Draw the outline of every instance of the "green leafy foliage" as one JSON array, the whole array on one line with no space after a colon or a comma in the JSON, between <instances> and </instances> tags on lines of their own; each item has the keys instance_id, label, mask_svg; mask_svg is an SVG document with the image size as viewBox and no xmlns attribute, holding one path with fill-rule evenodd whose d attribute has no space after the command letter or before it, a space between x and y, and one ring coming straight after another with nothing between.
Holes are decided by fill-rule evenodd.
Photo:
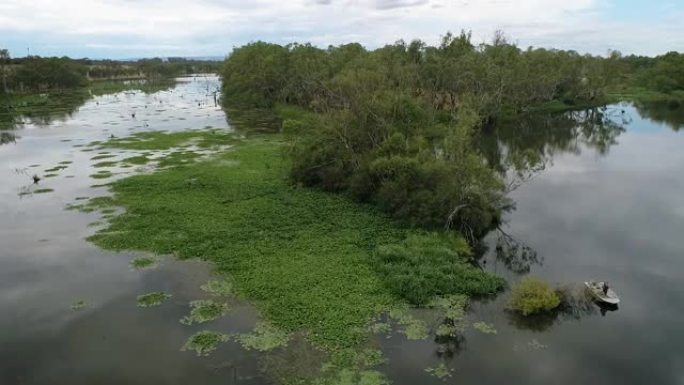
<instances>
[{"instance_id":1,"label":"green leafy foliage","mask_svg":"<svg viewBox=\"0 0 684 385\"><path fill-rule=\"evenodd\" d=\"M481 321L480 321L473 323L473 328L474 328L479 331L486 334L497 334L498 332L494 326L494 325Z\"/></svg>"},{"instance_id":2,"label":"green leafy foliage","mask_svg":"<svg viewBox=\"0 0 684 385\"><path fill-rule=\"evenodd\" d=\"M205 284L201 286L201 289L206 292L219 296L229 296L234 294L233 284L229 280L225 279L212 279Z\"/></svg>"},{"instance_id":3,"label":"green leafy foliage","mask_svg":"<svg viewBox=\"0 0 684 385\"><path fill-rule=\"evenodd\" d=\"M198 300L190 302L191 311L189 315L182 318L180 322L186 325L191 325L195 323L199 324L211 321L221 317L228 311L228 305L224 303L218 303L212 300Z\"/></svg>"},{"instance_id":4,"label":"green leafy foliage","mask_svg":"<svg viewBox=\"0 0 684 385\"><path fill-rule=\"evenodd\" d=\"M101 204L124 208L109 223L109 227L99 231L91 240L108 249L143 250L160 255L172 254L182 258L198 257L214 262L219 273L229 273L229 281L220 276L202 286L204 290L217 295L238 295L254 303L268 324L237 339L254 349L269 349L281 345L292 332L304 331L314 345L332 354L338 369L328 379L338 378L342 369L350 368L350 376L358 380L366 369L357 367L356 354L364 350L371 321L384 312L397 306L402 299L392 293L384 275L378 274L376 253L380 245L402 245L408 235L430 238L429 233L405 228L369 206L359 205L344 197L289 185L286 178L289 162L280 155L286 144L280 134L245 139L228 151L212 146L216 155L205 162L177 165L148 174L128 177L111 183L114 196L108 201L98 200L98 210ZM429 334L426 323L407 315L398 317L405 333L416 338ZM163 134L143 139L145 147L165 150L186 142L186 137L180 142ZM467 256L467 244L461 239L452 235L441 240ZM115 142L115 146L130 143L128 139Z\"/></svg>"},{"instance_id":5,"label":"green leafy foliage","mask_svg":"<svg viewBox=\"0 0 684 385\"><path fill-rule=\"evenodd\" d=\"M128 263L132 268L137 270L148 269L156 266L159 262L159 258L155 256L150 255L146 256L140 257L135 258Z\"/></svg>"},{"instance_id":6,"label":"green leafy foliage","mask_svg":"<svg viewBox=\"0 0 684 385\"><path fill-rule=\"evenodd\" d=\"M256 324L254 329L249 333L238 334L235 338L246 350L269 351L279 347L285 346L289 340L289 334L275 327L267 322L261 321Z\"/></svg>"},{"instance_id":7,"label":"green leafy foliage","mask_svg":"<svg viewBox=\"0 0 684 385\"><path fill-rule=\"evenodd\" d=\"M512 310L520 312L524 316L542 312L546 312L554 309L559 306L561 301L559 295L545 282L535 278L525 277L516 285L512 289L509 306Z\"/></svg>"},{"instance_id":8,"label":"green leafy foliage","mask_svg":"<svg viewBox=\"0 0 684 385\"><path fill-rule=\"evenodd\" d=\"M137 307L151 307L161 305L163 302L172 297L171 295L163 292L153 292L137 296Z\"/></svg>"},{"instance_id":9,"label":"green leafy foliage","mask_svg":"<svg viewBox=\"0 0 684 385\"><path fill-rule=\"evenodd\" d=\"M441 380L444 380L448 378L453 377L452 376L454 369L451 369L447 367L444 363L441 363L435 367L430 367L425 369L426 372L432 376Z\"/></svg>"},{"instance_id":10,"label":"green leafy foliage","mask_svg":"<svg viewBox=\"0 0 684 385\"><path fill-rule=\"evenodd\" d=\"M405 305L398 305L389 310L389 317L394 320L400 327L400 332L405 335L408 340L421 340L427 338L429 335L428 325L422 320L417 318L412 315L410 309Z\"/></svg>"},{"instance_id":11,"label":"green leafy foliage","mask_svg":"<svg viewBox=\"0 0 684 385\"><path fill-rule=\"evenodd\" d=\"M196 352L197 356L207 356L217 349L219 344L229 341L230 337L227 335L219 332L209 331L200 331L190 337L181 349L183 351L191 350Z\"/></svg>"},{"instance_id":12,"label":"green leafy foliage","mask_svg":"<svg viewBox=\"0 0 684 385\"><path fill-rule=\"evenodd\" d=\"M71 305L71 309L75 311L81 310L87 307L88 305L84 300L80 300L75 302Z\"/></svg>"},{"instance_id":13,"label":"green leafy foliage","mask_svg":"<svg viewBox=\"0 0 684 385\"><path fill-rule=\"evenodd\" d=\"M376 257L376 269L393 293L415 305L426 305L436 296L452 294L479 295L494 294L503 287L504 281L478 269L469 264L469 249L464 239L454 235L440 235L432 233L411 235L401 243L380 246L377 250Z\"/></svg>"},{"instance_id":14,"label":"green leafy foliage","mask_svg":"<svg viewBox=\"0 0 684 385\"><path fill-rule=\"evenodd\" d=\"M372 254L379 243L395 243L404 238L407 231L371 208L356 204L345 198L318 191L291 187L286 182L287 163L281 158L282 140L278 135L250 139L206 162L177 166L150 174L133 176L114 182L111 187L114 193L111 205L123 207L125 211L110 220L109 226L90 239L108 249L144 250L161 255L172 254L182 258L200 257L215 262L218 271L230 273L234 293L252 301L273 325L287 332L306 330L317 345L329 349L354 346L367 339L367 322L394 301L372 268ZM167 141L166 146L177 146L176 142L161 136L156 139ZM160 142L144 144L149 147L164 148Z\"/></svg>"}]
</instances>

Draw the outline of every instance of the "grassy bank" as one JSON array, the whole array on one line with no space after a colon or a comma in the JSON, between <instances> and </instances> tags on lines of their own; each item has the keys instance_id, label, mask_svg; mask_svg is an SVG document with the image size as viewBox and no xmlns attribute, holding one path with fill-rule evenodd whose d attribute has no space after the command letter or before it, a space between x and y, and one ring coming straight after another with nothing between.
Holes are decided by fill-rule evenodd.
<instances>
[{"instance_id":1,"label":"grassy bank","mask_svg":"<svg viewBox=\"0 0 684 385\"><path fill-rule=\"evenodd\" d=\"M370 323L380 314L406 303L401 291L410 286L424 298L457 293L482 295L497 292L504 282L470 266L468 247L458 235L442 236L400 226L371 207L354 203L343 196L289 185L286 180L288 166L281 154L285 141L277 134L238 139L229 134L195 131L175 134L147 134L96 145L143 150L175 147L186 141L209 149L212 143L235 145L230 151L222 151L209 160L186 163L166 163L168 167L151 174L134 176L112 183L113 198L97 202L125 208L125 213L110 219L109 227L90 239L103 248L118 250L141 250L187 258L200 258L213 262L219 271L227 274L237 294L253 302L268 321L288 332L301 331L317 346L328 352L339 353L359 348L368 340Z\"/></svg>"}]
</instances>

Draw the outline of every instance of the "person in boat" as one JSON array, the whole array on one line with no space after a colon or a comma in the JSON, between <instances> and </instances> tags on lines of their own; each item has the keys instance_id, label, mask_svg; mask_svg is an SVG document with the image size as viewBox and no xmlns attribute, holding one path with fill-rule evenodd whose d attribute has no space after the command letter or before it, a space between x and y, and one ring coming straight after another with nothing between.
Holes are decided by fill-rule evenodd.
<instances>
[{"instance_id":1,"label":"person in boat","mask_svg":"<svg viewBox=\"0 0 684 385\"><path fill-rule=\"evenodd\" d=\"M604 295L607 295L609 287L607 283L608 282L603 282L602 285L602 291Z\"/></svg>"}]
</instances>

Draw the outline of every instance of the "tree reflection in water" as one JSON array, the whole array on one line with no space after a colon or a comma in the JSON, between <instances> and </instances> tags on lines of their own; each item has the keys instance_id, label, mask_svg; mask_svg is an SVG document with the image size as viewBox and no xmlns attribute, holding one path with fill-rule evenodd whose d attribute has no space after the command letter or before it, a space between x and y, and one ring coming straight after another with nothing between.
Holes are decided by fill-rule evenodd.
<instances>
[{"instance_id":1,"label":"tree reflection in water","mask_svg":"<svg viewBox=\"0 0 684 385\"><path fill-rule=\"evenodd\" d=\"M625 126L631 123L631 117L622 108L614 106L600 107L563 113L523 115L484 132L477 139L482 152L487 160L507 181L507 190L510 194L552 164L555 156L565 153L579 154L584 149L592 149L601 155L606 155L611 147L617 143L617 139L625 130ZM524 244L509 235L499 226L496 230L494 247L496 259L504 264L507 269L516 274L528 274L532 265L541 265L544 259L529 245ZM485 245L476 255L482 255L488 250ZM509 210L515 209L514 204Z\"/></svg>"},{"instance_id":2,"label":"tree reflection in water","mask_svg":"<svg viewBox=\"0 0 684 385\"><path fill-rule=\"evenodd\" d=\"M684 128L684 101L674 100L658 102L645 102L635 103L635 106L638 112L641 116L666 125L675 131L679 131Z\"/></svg>"},{"instance_id":3,"label":"tree reflection in water","mask_svg":"<svg viewBox=\"0 0 684 385\"><path fill-rule=\"evenodd\" d=\"M553 156L563 153L580 154L582 147L593 149L601 155L606 155L611 146L617 144L617 139L625 130L624 126L630 123L631 119L620 108L612 107L595 108L559 114L529 114L518 117L513 121L506 122L482 134L478 139L481 150L490 164L509 180L510 191L514 189L537 173L545 169L548 164L552 164Z\"/></svg>"}]
</instances>

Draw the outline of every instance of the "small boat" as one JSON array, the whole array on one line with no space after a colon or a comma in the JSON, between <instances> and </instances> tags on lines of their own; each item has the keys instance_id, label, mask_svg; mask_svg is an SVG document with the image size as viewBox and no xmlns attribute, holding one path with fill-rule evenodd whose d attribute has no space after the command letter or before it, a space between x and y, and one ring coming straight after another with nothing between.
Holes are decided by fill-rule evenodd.
<instances>
[{"instance_id":1,"label":"small boat","mask_svg":"<svg viewBox=\"0 0 684 385\"><path fill-rule=\"evenodd\" d=\"M585 284L591 294L596 300L607 304L616 305L621 301L613 289L608 287L607 293L604 293L603 288L604 282L587 281Z\"/></svg>"}]
</instances>

